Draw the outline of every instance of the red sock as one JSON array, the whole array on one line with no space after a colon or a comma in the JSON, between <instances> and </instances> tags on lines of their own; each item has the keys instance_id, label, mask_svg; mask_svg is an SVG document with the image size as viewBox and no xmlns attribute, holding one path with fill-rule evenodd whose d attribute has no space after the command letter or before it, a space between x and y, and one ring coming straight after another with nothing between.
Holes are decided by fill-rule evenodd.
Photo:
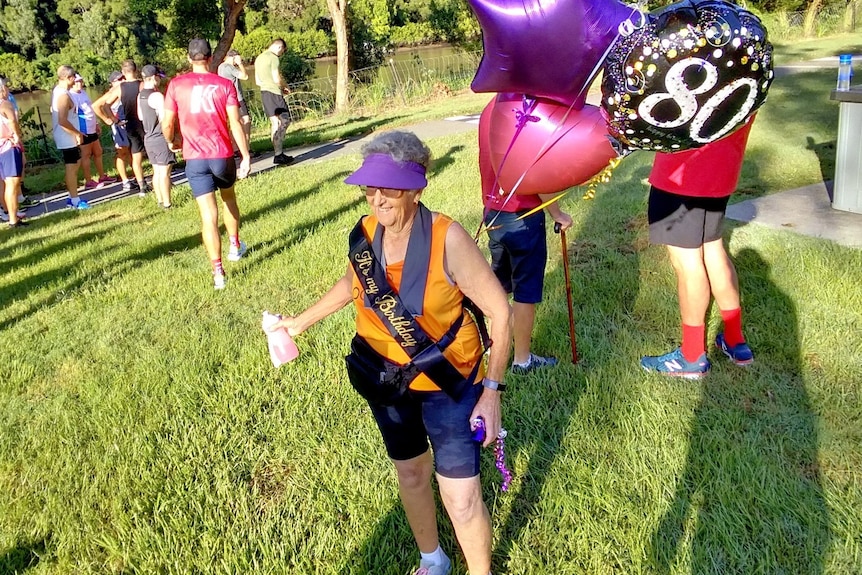
<instances>
[{"instance_id":1,"label":"red sock","mask_svg":"<svg viewBox=\"0 0 862 575\"><path fill-rule=\"evenodd\" d=\"M705 325L693 326L682 324L682 353L686 360L690 362L696 361L705 351Z\"/></svg>"},{"instance_id":2,"label":"red sock","mask_svg":"<svg viewBox=\"0 0 862 575\"><path fill-rule=\"evenodd\" d=\"M732 310L720 310L721 315L724 323L724 337L728 346L732 347L745 341L741 327L741 309L737 308Z\"/></svg>"},{"instance_id":3,"label":"red sock","mask_svg":"<svg viewBox=\"0 0 862 575\"><path fill-rule=\"evenodd\" d=\"M229 241L231 246L234 247L239 247L240 243L239 242L239 235L237 234L238 235L233 235L229 236Z\"/></svg>"},{"instance_id":4,"label":"red sock","mask_svg":"<svg viewBox=\"0 0 862 575\"><path fill-rule=\"evenodd\" d=\"M223 267L221 258L212 260L212 267L214 275L226 275Z\"/></svg>"}]
</instances>

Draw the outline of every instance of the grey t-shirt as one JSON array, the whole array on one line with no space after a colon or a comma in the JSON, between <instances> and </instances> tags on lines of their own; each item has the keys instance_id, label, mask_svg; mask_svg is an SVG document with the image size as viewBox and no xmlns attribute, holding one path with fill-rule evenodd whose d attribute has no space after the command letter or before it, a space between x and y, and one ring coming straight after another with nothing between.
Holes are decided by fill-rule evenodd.
<instances>
[{"instance_id":1,"label":"grey t-shirt","mask_svg":"<svg viewBox=\"0 0 862 575\"><path fill-rule=\"evenodd\" d=\"M238 75L239 71L235 66L227 62L224 62L218 66L218 75L232 81L236 89L239 102L244 100L243 94Z\"/></svg>"}]
</instances>

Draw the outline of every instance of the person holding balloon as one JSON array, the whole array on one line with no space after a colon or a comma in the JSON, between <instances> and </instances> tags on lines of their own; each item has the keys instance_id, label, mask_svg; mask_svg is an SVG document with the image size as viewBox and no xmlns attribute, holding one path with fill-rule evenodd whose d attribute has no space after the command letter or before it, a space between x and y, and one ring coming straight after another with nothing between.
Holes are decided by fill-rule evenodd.
<instances>
[{"instance_id":1,"label":"person holding balloon","mask_svg":"<svg viewBox=\"0 0 862 575\"><path fill-rule=\"evenodd\" d=\"M506 386L502 383L511 346L511 311L506 295L474 241L461 226L446 216L429 210L420 200L427 185L426 172L430 163L430 150L411 132L392 131L380 134L362 147L363 165L344 181L361 187L372 215L362 217L349 236L349 263L345 273L323 297L296 317L286 317L269 327L270 331L284 328L293 337L352 302L356 309L356 331L346 363L350 383L367 401L397 475L400 497L421 556L417 575L449 575L452 562L440 547L431 477L435 470L438 486L470 573L488 575L491 567L491 518L482 498L479 471L479 447L493 444L501 430L501 396ZM484 321L477 309L490 319L491 348L483 378ZM487 434L481 442L471 434L481 417ZM472 308L477 319L464 312Z\"/></svg>"},{"instance_id":2,"label":"person holding balloon","mask_svg":"<svg viewBox=\"0 0 862 575\"><path fill-rule=\"evenodd\" d=\"M746 366L753 362L753 354L742 333L742 315L736 269L723 244L722 227L726 207L740 176L746 144L753 121L753 116L744 126L730 135L699 148L675 153L657 153L649 179L651 185L648 206L650 243L665 245L677 278L679 303L682 325L682 346L664 355L643 357L640 364L646 371L697 380L709 372L711 365L705 350L705 318L712 295L720 311L725 329L715 337L715 344L735 365Z\"/></svg>"},{"instance_id":3,"label":"person holding balloon","mask_svg":"<svg viewBox=\"0 0 862 575\"><path fill-rule=\"evenodd\" d=\"M532 352L532 333L535 325L536 305L542 301L547 248L545 217L545 209L562 230L569 229L574 224L570 215L562 211L557 202L551 203L543 210L533 211L554 195L544 194L508 196L499 189L499 180L494 171L487 146L480 145L479 164L484 210L484 223L487 228L492 269L506 291L512 294L514 355L511 369L514 374L524 375L536 369L555 366L558 362L557 358L538 355Z\"/></svg>"}]
</instances>

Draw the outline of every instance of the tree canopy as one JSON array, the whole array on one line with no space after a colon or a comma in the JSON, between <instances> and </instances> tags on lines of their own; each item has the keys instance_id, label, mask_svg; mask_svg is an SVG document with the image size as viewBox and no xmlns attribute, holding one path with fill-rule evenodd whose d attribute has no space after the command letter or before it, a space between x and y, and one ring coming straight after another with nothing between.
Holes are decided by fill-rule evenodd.
<instances>
[{"instance_id":1,"label":"tree canopy","mask_svg":"<svg viewBox=\"0 0 862 575\"><path fill-rule=\"evenodd\" d=\"M336 35L331 11L324 0L0 0L0 73L8 78L12 89L46 88L53 84L55 70L59 64L71 64L93 84L105 83L108 75L123 59L132 58L141 63L158 63L171 73L185 66L185 46L192 37L202 37L210 40L218 57L232 45L246 58L252 59L275 37L285 38L293 62L290 81L302 80L311 68L297 63L303 59L336 54ZM472 48L479 48L481 31L466 0L349 0L344 13L350 49L348 66L354 70L377 64L395 46L447 42ZM757 0L746 4L755 10L803 10L813 2L844 5L849 0ZM652 0L650 9L668 3L672 0Z\"/></svg>"}]
</instances>

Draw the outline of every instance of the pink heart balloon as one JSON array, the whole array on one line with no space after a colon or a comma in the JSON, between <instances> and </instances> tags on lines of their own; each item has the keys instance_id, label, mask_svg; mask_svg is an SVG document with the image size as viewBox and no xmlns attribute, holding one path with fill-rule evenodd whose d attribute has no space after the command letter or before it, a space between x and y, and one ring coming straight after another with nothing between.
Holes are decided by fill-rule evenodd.
<instances>
[{"instance_id":1,"label":"pink heart balloon","mask_svg":"<svg viewBox=\"0 0 862 575\"><path fill-rule=\"evenodd\" d=\"M488 153L500 187L506 194L515 188L515 193L522 195L553 193L584 183L601 171L617 154L608 138L607 125L598 106L586 105L580 109L573 109L550 100L525 98L522 94L500 93L488 106L480 119L479 136L480 153Z\"/></svg>"}]
</instances>

